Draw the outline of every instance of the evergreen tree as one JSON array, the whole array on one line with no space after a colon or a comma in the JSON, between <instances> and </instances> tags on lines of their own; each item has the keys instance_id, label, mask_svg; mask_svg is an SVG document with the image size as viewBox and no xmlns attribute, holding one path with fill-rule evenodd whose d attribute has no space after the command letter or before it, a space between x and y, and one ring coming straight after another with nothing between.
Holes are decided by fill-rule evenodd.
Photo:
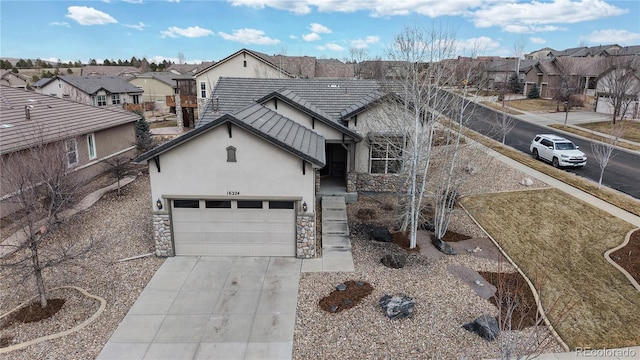
<instances>
[{"instance_id":1,"label":"evergreen tree","mask_svg":"<svg viewBox=\"0 0 640 360\"><path fill-rule=\"evenodd\" d=\"M531 87L529 91L527 96L529 99L533 99L540 98L540 91L538 86L535 82Z\"/></svg>"},{"instance_id":2,"label":"evergreen tree","mask_svg":"<svg viewBox=\"0 0 640 360\"><path fill-rule=\"evenodd\" d=\"M140 116L139 120L135 122L136 146L138 150L143 152L149 150L153 147L153 143L152 139L149 125L145 119L144 114L141 110L136 110L135 113Z\"/></svg>"},{"instance_id":3,"label":"evergreen tree","mask_svg":"<svg viewBox=\"0 0 640 360\"><path fill-rule=\"evenodd\" d=\"M517 74L514 72L510 77L508 80L508 91L515 94L522 94L523 90L523 85L520 81Z\"/></svg>"}]
</instances>

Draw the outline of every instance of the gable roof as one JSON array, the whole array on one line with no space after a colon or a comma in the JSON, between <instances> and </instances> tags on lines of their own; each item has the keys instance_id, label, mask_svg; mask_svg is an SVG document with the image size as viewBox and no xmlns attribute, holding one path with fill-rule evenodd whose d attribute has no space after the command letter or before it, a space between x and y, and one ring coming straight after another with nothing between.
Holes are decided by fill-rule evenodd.
<instances>
[{"instance_id":1,"label":"gable roof","mask_svg":"<svg viewBox=\"0 0 640 360\"><path fill-rule=\"evenodd\" d=\"M137 75L128 80L130 81L133 79L138 78L155 79L165 84L174 88L177 87L175 79L193 79L192 75L177 75L172 72L167 71L163 72L148 72Z\"/></svg>"},{"instance_id":2,"label":"gable roof","mask_svg":"<svg viewBox=\"0 0 640 360\"><path fill-rule=\"evenodd\" d=\"M249 103L255 102L274 92L281 92L288 90L300 98L295 103L312 110L309 104L313 105L316 112L320 113L329 120L339 125L341 129L351 131L342 124L347 119L343 117L343 111L348 108L353 112L353 105L358 103L361 108L368 105L373 101L371 94L381 90L380 84L374 80L340 78L288 79L246 78L228 78L222 77L218 81L209 102L215 101L218 111L212 112L214 108L210 106L209 111L202 111L197 127L211 121L225 113L232 113L245 106Z\"/></svg>"},{"instance_id":3,"label":"gable roof","mask_svg":"<svg viewBox=\"0 0 640 360\"><path fill-rule=\"evenodd\" d=\"M40 88L48 83L54 79L45 77L40 79L31 85L34 88Z\"/></svg>"},{"instance_id":4,"label":"gable roof","mask_svg":"<svg viewBox=\"0 0 640 360\"><path fill-rule=\"evenodd\" d=\"M53 79L59 79L73 86L90 95L97 93L99 90L103 89L108 92L117 94L120 93L130 93L139 94L144 92L142 90L123 79L117 76L83 76L69 75L67 76L57 76Z\"/></svg>"},{"instance_id":5,"label":"gable roof","mask_svg":"<svg viewBox=\"0 0 640 360\"><path fill-rule=\"evenodd\" d=\"M234 53L219 61L214 63L209 66L205 67L197 72L194 76L198 76L210 70L223 64L237 56L244 53L250 55L269 66L277 70L282 72L285 76L293 77L293 75L289 73L282 68L280 68L271 62L270 56L259 52L244 48Z\"/></svg>"},{"instance_id":6,"label":"gable roof","mask_svg":"<svg viewBox=\"0 0 640 360\"><path fill-rule=\"evenodd\" d=\"M220 125L227 123L232 123L302 159L320 167L325 166L325 142L322 136L292 120L287 118L268 108L256 103L252 103L232 114L226 114L212 121L139 156L133 161L140 163L147 161L188 141Z\"/></svg>"},{"instance_id":7,"label":"gable roof","mask_svg":"<svg viewBox=\"0 0 640 360\"><path fill-rule=\"evenodd\" d=\"M2 141L1 153L3 154L25 149L40 143L47 143L86 134L137 121L139 117L133 113L114 107L98 107L2 85L0 89L0 137Z\"/></svg>"}]
</instances>

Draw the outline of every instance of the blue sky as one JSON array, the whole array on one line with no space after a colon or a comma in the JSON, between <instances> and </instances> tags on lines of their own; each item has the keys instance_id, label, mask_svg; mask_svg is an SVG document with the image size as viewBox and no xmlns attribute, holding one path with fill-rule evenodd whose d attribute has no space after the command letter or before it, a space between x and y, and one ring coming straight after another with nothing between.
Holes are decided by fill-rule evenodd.
<instances>
[{"instance_id":1,"label":"blue sky","mask_svg":"<svg viewBox=\"0 0 640 360\"><path fill-rule=\"evenodd\" d=\"M146 58L151 61L176 60L181 52L186 62L217 61L244 47L269 54L303 55L344 60L349 57L350 48L364 48L370 58L378 56L384 58L393 39L406 26L419 25L431 30L434 23L455 31L460 55L468 55L472 43L480 49L477 55L513 56L515 43L525 43L525 53L548 46L558 50L572 47L607 44L640 45L640 0L548 0L530 1L508 0L223 0L207 1L177 0L14 1L0 0L0 57L73 61L94 58L100 63L104 58L115 59Z\"/></svg>"}]
</instances>

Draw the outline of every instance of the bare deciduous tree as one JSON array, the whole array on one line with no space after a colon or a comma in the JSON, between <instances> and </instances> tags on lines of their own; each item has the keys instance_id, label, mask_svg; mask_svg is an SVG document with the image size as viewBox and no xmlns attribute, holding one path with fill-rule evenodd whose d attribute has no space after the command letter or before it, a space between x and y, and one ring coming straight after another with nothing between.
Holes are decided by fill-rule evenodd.
<instances>
[{"instance_id":1,"label":"bare deciduous tree","mask_svg":"<svg viewBox=\"0 0 640 360\"><path fill-rule=\"evenodd\" d=\"M124 156L115 156L117 157L108 158L104 162L107 167L107 171L109 175L117 181L117 194L121 196L121 182L124 178L130 174L132 166L131 158Z\"/></svg>"},{"instance_id":2,"label":"bare deciduous tree","mask_svg":"<svg viewBox=\"0 0 640 360\"><path fill-rule=\"evenodd\" d=\"M76 199L83 182L77 174L69 172L69 163L77 162L77 153L68 148L68 142L47 143L41 142L28 149L18 152L3 155L0 161L3 186L14 191L10 200L20 207L23 216L16 222L24 234L22 239L2 245L11 247L10 251L15 251L14 255L1 258L0 265L4 268L13 268L25 278L34 278L41 306L47 307L46 288L43 275L45 269L67 262L88 252L92 245L91 241L85 242L74 239L67 241L51 241L52 235L60 224L66 220L65 211L71 207Z\"/></svg>"},{"instance_id":3,"label":"bare deciduous tree","mask_svg":"<svg viewBox=\"0 0 640 360\"><path fill-rule=\"evenodd\" d=\"M601 188L604 172L613 154L613 152L620 138L624 133L624 128L619 123L612 126L611 136L606 138L606 140L601 142L597 141L591 141L591 147L594 159L597 162L600 169L600 173L598 183L598 188Z\"/></svg>"},{"instance_id":4,"label":"bare deciduous tree","mask_svg":"<svg viewBox=\"0 0 640 360\"><path fill-rule=\"evenodd\" d=\"M508 115L504 110L504 104L503 107L503 112L498 114L497 112L494 116L494 121L492 125L493 129L501 136L501 143L505 145L506 137L511 130L516 126L516 121L513 117Z\"/></svg>"},{"instance_id":5,"label":"bare deciduous tree","mask_svg":"<svg viewBox=\"0 0 640 360\"><path fill-rule=\"evenodd\" d=\"M621 60L617 58L607 59L607 65L608 69L601 75L598 81L598 96L605 98L611 108L612 122L615 126L617 118L622 118L626 115L637 116L637 107L634 114L628 114L629 106L635 102L637 104L640 93L640 79L637 73L640 67L640 60L636 57L629 57L631 58Z\"/></svg>"},{"instance_id":6,"label":"bare deciduous tree","mask_svg":"<svg viewBox=\"0 0 640 360\"><path fill-rule=\"evenodd\" d=\"M565 114L564 125L567 126L568 114L570 109L573 105L574 96L580 92L581 88L581 74L585 71L579 64L577 58L567 57L560 57L555 59L554 63L558 72L559 79L555 90L554 97L556 101L556 111L560 112L560 103L565 102Z\"/></svg>"},{"instance_id":7,"label":"bare deciduous tree","mask_svg":"<svg viewBox=\"0 0 640 360\"><path fill-rule=\"evenodd\" d=\"M346 63L350 63L353 65L354 75L357 79L362 77L362 62L366 60L368 56L368 52L366 48L362 47L351 47L349 50L349 57L345 61Z\"/></svg>"}]
</instances>

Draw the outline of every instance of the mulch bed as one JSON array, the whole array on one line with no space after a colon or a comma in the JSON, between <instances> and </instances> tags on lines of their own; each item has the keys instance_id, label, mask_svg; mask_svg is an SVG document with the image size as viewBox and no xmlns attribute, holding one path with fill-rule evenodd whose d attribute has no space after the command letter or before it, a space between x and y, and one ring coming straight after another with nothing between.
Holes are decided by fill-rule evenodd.
<instances>
[{"instance_id":1,"label":"mulch bed","mask_svg":"<svg viewBox=\"0 0 640 360\"><path fill-rule=\"evenodd\" d=\"M636 281L640 283L640 230L636 230L631 235L628 244L624 247L610 254L610 258L627 271Z\"/></svg>"},{"instance_id":2,"label":"mulch bed","mask_svg":"<svg viewBox=\"0 0 640 360\"><path fill-rule=\"evenodd\" d=\"M346 285L346 289L342 291L338 290L333 290L330 294L319 301L319 305L324 311L335 313L349 309L355 306L364 298L373 292L373 287L368 283L363 281L358 283L352 279L343 283Z\"/></svg>"},{"instance_id":3,"label":"mulch bed","mask_svg":"<svg viewBox=\"0 0 640 360\"><path fill-rule=\"evenodd\" d=\"M540 324L541 319L538 315L535 299L528 285L522 276L518 273L506 273L486 272L480 271L479 273L483 278L497 289L495 295L488 300L502 312L498 322L504 323L508 318L508 312L512 312L511 319L511 328L521 330L528 327ZM496 300L500 299L500 305Z\"/></svg>"},{"instance_id":4,"label":"mulch bed","mask_svg":"<svg viewBox=\"0 0 640 360\"><path fill-rule=\"evenodd\" d=\"M47 299L47 307L41 307L40 301L35 301L30 304L19 309L9 315L0 322L0 330L9 328L15 323L27 323L40 321L48 318L56 314L63 306L66 300L58 298Z\"/></svg>"}]
</instances>

